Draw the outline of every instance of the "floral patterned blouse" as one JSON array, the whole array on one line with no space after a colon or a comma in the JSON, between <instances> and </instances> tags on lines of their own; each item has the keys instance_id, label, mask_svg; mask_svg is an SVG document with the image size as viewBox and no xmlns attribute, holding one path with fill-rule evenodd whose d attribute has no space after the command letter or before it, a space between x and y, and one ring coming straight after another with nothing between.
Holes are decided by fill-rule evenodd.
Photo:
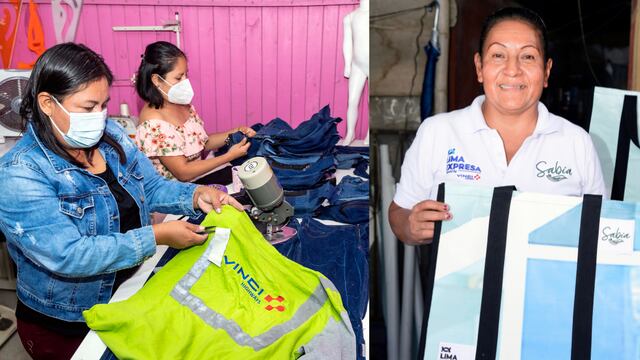
<instances>
[{"instance_id":1,"label":"floral patterned blouse","mask_svg":"<svg viewBox=\"0 0 640 360\"><path fill-rule=\"evenodd\" d=\"M179 126L174 125L166 121L158 119L150 119L145 121L137 127L136 142L139 148L152 162L158 173L169 179L175 179L174 175L160 162L159 156L175 156L182 155L186 157L188 161L200 159L204 151L204 144L208 141L208 136L203 126L203 122L192 107L191 114L187 120L183 125Z\"/></svg>"}]
</instances>

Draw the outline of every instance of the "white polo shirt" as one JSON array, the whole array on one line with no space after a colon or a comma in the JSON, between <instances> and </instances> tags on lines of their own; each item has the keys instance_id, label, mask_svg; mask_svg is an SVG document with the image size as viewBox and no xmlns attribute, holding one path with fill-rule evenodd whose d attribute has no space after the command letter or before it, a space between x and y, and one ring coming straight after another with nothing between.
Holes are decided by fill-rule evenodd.
<instances>
[{"instance_id":1,"label":"white polo shirt","mask_svg":"<svg viewBox=\"0 0 640 360\"><path fill-rule=\"evenodd\" d=\"M518 190L562 195L579 196L586 194L605 194L605 186L599 160L590 137L583 129L558 116L551 114L542 103L538 103L538 117L535 130L523 143L508 165L502 139L496 130L488 127L480 110L485 96L478 96L468 108L434 116L425 120L418 129L415 139L406 154L401 170L401 179L397 185L394 202L403 208L410 209L420 201L436 198L438 185L442 182L453 182L493 187L498 186L514 185Z\"/></svg>"}]
</instances>

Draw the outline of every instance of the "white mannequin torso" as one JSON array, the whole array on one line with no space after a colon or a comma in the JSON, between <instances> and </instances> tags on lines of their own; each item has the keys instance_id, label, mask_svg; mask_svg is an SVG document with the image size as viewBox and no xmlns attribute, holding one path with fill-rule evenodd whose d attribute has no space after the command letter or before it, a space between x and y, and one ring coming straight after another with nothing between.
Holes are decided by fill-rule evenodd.
<instances>
[{"instance_id":1,"label":"white mannequin torso","mask_svg":"<svg viewBox=\"0 0 640 360\"><path fill-rule=\"evenodd\" d=\"M361 0L359 8L345 16L344 21L344 40L343 49L345 61L345 77L349 78L349 99L347 113L347 133L344 138L343 145L349 145L355 137L355 128L357 121L358 106L366 81L369 76L369 0ZM365 144L368 144L368 134L365 140Z\"/></svg>"}]
</instances>

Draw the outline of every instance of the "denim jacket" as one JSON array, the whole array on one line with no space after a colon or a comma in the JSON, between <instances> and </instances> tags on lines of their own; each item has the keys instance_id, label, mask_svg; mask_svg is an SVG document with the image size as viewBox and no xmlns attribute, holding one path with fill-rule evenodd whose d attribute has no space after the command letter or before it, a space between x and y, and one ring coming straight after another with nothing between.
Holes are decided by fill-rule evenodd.
<instances>
[{"instance_id":1,"label":"denim jacket","mask_svg":"<svg viewBox=\"0 0 640 360\"><path fill-rule=\"evenodd\" d=\"M116 271L136 266L155 253L156 245L150 221L150 212L197 215L193 208L193 196L196 185L167 180L156 173L151 163L125 134L123 129L113 121L107 121L106 132L124 148L126 163L121 165L117 151L102 141L98 148L121 185L132 196L139 208L142 227L123 233L119 232L120 221L116 200L103 179L68 162L44 146L30 124L24 136L0 161L0 229L6 236L10 253L17 266L17 295L22 302L33 309L51 317L67 321L83 321L82 312L96 304L107 302L111 298Z\"/></svg>"}]
</instances>

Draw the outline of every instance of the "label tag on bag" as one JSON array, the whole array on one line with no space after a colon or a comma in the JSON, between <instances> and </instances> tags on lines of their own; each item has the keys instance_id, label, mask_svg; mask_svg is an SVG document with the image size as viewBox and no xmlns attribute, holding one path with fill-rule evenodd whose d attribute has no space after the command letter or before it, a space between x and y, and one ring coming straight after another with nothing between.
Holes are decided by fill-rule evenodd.
<instances>
[{"instance_id":1,"label":"label tag on bag","mask_svg":"<svg viewBox=\"0 0 640 360\"><path fill-rule=\"evenodd\" d=\"M221 266L221 262L223 258L226 247L230 238L231 229L225 228L217 227L213 236L211 240L212 243L210 248L210 252L208 256L208 260L219 267Z\"/></svg>"},{"instance_id":2,"label":"label tag on bag","mask_svg":"<svg viewBox=\"0 0 640 360\"><path fill-rule=\"evenodd\" d=\"M598 253L618 254L629 255L633 254L633 248L635 236L635 220L628 220L605 218L601 218L600 221L598 239Z\"/></svg>"},{"instance_id":3,"label":"label tag on bag","mask_svg":"<svg viewBox=\"0 0 640 360\"><path fill-rule=\"evenodd\" d=\"M439 347L437 359L475 360L475 346L459 344L444 342L440 342Z\"/></svg>"}]
</instances>

